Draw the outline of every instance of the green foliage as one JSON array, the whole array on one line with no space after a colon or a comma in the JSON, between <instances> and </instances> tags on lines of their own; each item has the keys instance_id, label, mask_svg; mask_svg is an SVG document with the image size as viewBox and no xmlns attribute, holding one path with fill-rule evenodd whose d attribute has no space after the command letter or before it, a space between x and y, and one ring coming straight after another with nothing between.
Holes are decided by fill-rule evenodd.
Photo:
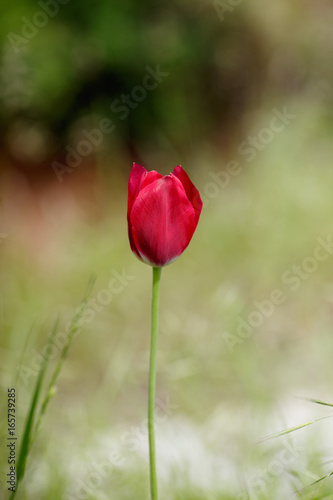
<instances>
[{"instance_id":1,"label":"green foliage","mask_svg":"<svg viewBox=\"0 0 333 500\"><path fill-rule=\"evenodd\" d=\"M117 128L116 136L120 143L133 148L164 137L181 150L193 140L213 138L215 127L225 123L230 113L235 118L239 101L248 102L248 90L256 78L248 58L256 58L255 44L244 59L243 48L230 31L231 18L221 23L213 3L198 2L194 4L176 0L171 4L165 0L157 4L148 0L137 2L133 0L110 2L106 0L80 2L72 0L65 5L59 5L58 14L49 17L46 25L36 29L36 34L29 39L24 37L26 22L23 17L33 24L36 13L43 10L30 0L21 0L18 4L7 6L0 22L0 54L2 51L2 83L0 79L0 98L4 104L2 111L2 128L6 130L19 119L38 124L57 137L58 144L67 144L70 127L80 118L93 113L113 119ZM123 94L131 94L134 87L141 85L148 66L152 68L160 67L168 76L155 90L148 91L144 104L137 102L125 122L120 116L109 108ZM240 36L246 45L251 44L250 25L245 30L245 22L236 8L232 19L238 19ZM230 63L230 53L241 62L238 67ZM17 41L12 35L23 37L25 42Z\"/></svg>"},{"instance_id":2,"label":"green foliage","mask_svg":"<svg viewBox=\"0 0 333 500\"><path fill-rule=\"evenodd\" d=\"M78 330L80 321L85 310L95 279L91 278L84 297L73 318L70 325L66 342L63 347L58 361L55 367L48 386L44 391L44 395L40 407L38 405L43 392L43 384L47 368L50 360L47 356L43 357L42 365L37 378L25 424L21 445L18 457L16 472L16 488L10 496L10 500L14 499L25 474L26 466L31 449L39 430L48 405L55 392L57 379L61 371L62 366L74 337L75 332ZM47 348L48 349L54 346L54 340L58 331L59 323L59 318L54 326L48 341Z\"/></svg>"}]
</instances>

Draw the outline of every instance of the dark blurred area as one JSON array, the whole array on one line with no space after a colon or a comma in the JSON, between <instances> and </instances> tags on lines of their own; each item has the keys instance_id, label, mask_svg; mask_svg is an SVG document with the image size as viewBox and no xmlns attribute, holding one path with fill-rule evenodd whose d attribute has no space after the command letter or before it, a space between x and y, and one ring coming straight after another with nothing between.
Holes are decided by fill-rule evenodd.
<instances>
[{"instance_id":1,"label":"dark blurred area","mask_svg":"<svg viewBox=\"0 0 333 500\"><path fill-rule=\"evenodd\" d=\"M1 172L17 172L21 181L10 175L11 183L27 182L35 189L66 180L68 186L91 185L100 170L106 178L128 174L132 160L142 163L150 169L161 169L165 174L180 162L191 170L194 158L231 156L262 109L283 105L293 99L304 98L306 102L314 102L321 107L323 121L331 130L332 68L329 56L332 44L330 17L333 8L328 1L283 1L268 7L264 2L226 0L166 1L101 0L80 2L76 0L21 0L3 7L0 23L0 82ZM3 185L9 177L1 175Z\"/></svg>"},{"instance_id":2,"label":"dark blurred area","mask_svg":"<svg viewBox=\"0 0 333 500\"><path fill-rule=\"evenodd\" d=\"M228 136L237 130L244 112L251 106L258 104L266 58L263 36L238 8L222 22L213 3L176 1L172 2L87 1L83 4L73 0L64 5L48 0L36 2L26 0L7 7L2 19L1 124L6 149L19 161L36 164L49 160L68 144L82 121L91 121L93 116L107 117L115 123L115 129L108 141L115 143L120 149L136 156L144 149L161 147L162 142L169 143L181 154L192 148L193 144L210 142L224 148L228 143ZM149 67L151 71L159 67L162 74L157 86L141 93L135 88L141 85ZM129 112L121 112L114 102L123 95L131 96L127 104Z\"/></svg>"}]
</instances>

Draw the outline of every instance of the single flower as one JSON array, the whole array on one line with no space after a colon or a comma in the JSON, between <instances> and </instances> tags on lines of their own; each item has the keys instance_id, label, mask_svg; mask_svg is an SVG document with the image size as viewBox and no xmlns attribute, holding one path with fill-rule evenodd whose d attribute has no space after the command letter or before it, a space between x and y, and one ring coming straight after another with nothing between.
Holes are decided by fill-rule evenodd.
<instances>
[{"instance_id":1,"label":"single flower","mask_svg":"<svg viewBox=\"0 0 333 500\"><path fill-rule=\"evenodd\" d=\"M163 176L155 171L148 171L141 165L134 163L130 175L128 185L128 210L127 215L130 246L135 255L144 262L156 267L165 266L180 256L189 244L197 226L202 208L202 203L199 192L193 184L181 166L176 166L170 175Z\"/></svg>"}]
</instances>

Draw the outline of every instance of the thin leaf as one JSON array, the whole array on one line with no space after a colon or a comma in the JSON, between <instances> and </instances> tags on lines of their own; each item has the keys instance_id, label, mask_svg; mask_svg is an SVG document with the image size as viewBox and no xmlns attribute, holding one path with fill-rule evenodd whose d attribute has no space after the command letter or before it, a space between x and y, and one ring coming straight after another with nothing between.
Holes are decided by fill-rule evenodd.
<instances>
[{"instance_id":1,"label":"thin leaf","mask_svg":"<svg viewBox=\"0 0 333 500\"><path fill-rule=\"evenodd\" d=\"M315 491L311 497L311 498L318 493L319 489L323 486L324 483L322 482L324 481L330 477L333 476L333 470L331 470L328 474L316 480L303 488L296 493L301 493L307 490L316 485L320 484L319 488L315 490Z\"/></svg>"},{"instance_id":2,"label":"thin leaf","mask_svg":"<svg viewBox=\"0 0 333 500\"><path fill-rule=\"evenodd\" d=\"M309 402L315 403L321 405L332 407L333 407L333 404L329 403L319 400L308 398L300 398L298 399L302 399Z\"/></svg>"},{"instance_id":3,"label":"thin leaf","mask_svg":"<svg viewBox=\"0 0 333 500\"><path fill-rule=\"evenodd\" d=\"M18 379L20 378L21 372L21 368L23 364L23 360L25 355L28 343L32 333L35 326L36 321L35 319L29 331L27 336L21 353L19 365L19 369L18 369L15 382L15 385L17 388L18 384Z\"/></svg>"},{"instance_id":4,"label":"thin leaf","mask_svg":"<svg viewBox=\"0 0 333 500\"><path fill-rule=\"evenodd\" d=\"M326 475L320 478L309 485L306 487L309 488L313 486L313 485L317 484L322 481L328 478L333 475L333 470L331 471Z\"/></svg>"},{"instance_id":5,"label":"thin leaf","mask_svg":"<svg viewBox=\"0 0 333 500\"><path fill-rule=\"evenodd\" d=\"M44 357L40 371L38 376L33 394L27 419L26 420L23 436L20 450L18 460L16 471L16 475L17 481L15 490L12 494L10 498L13 500L16 494L18 487L19 483L24 476L27 459L30 449L32 432L33 430L33 425L37 406L42 386L48 361L46 357ZM54 336L57 330L59 321L57 320L52 331L51 339Z\"/></svg>"},{"instance_id":6,"label":"thin leaf","mask_svg":"<svg viewBox=\"0 0 333 500\"><path fill-rule=\"evenodd\" d=\"M38 433L42 419L46 411L48 404L54 393L55 389L55 384L58 377L72 341L75 333L79 327L79 323L86 306L96 278L92 276L89 281L88 286L80 305L70 324L67 341L62 350L60 358L56 366L47 389L46 394L42 402L36 425L33 426L34 421L39 398L48 362L47 356L43 358L43 362L38 376L30 407L29 413L27 418L18 460L17 473L17 481L15 491L10 495L10 500L14 500L18 488L19 482L23 479L27 460L31 447ZM56 322L51 334L48 346L52 345L58 329L59 319Z\"/></svg>"},{"instance_id":7,"label":"thin leaf","mask_svg":"<svg viewBox=\"0 0 333 500\"><path fill-rule=\"evenodd\" d=\"M256 443L257 444L261 443L270 439L276 438L290 433L301 429L312 424L321 420L333 417L333 415L329 415L327 416L321 417L319 418L301 425L290 428L283 431L278 432L264 438Z\"/></svg>"},{"instance_id":8,"label":"thin leaf","mask_svg":"<svg viewBox=\"0 0 333 500\"><path fill-rule=\"evenodd\" d=\"M73 339L75 334L79 327L79 322L83 314L87 304L96 278L93 276L91 276L86 291L82 300L70 324L66 342L62 350L61 355L55 368L51 378L41 406L41 408L38 419L35 429L34 434L34 440L38 433L43 417L46 411L48 405L55 393L56 389L55 385L58 377L60 373L63 363L67 356L68 351Z\"/></svg>"}]
</instances>

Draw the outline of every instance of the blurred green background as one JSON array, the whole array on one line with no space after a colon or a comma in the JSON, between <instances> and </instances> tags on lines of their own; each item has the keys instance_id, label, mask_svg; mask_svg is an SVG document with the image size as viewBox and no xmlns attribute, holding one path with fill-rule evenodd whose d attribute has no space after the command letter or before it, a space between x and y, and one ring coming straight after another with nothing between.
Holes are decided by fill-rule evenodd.
<instances>
[{"instance_id":1,"label":"blurred green background","mask_svg":"<svg viewBox=\"0 0 333 500\"><path fill-rule=\"evenodd\" d=\"M162 273L157 392L160 421L157 426L157 464L161 498L172 500L251 500L291 498L297 490L301 499L333 498L332 477L310 488L304 488L333 469L332 424L329 418L283 438L256 444L268 434L330 414L330 409L298 398L315 398L332 403L333 211L332 18L333 4L326 0L281 1L271 4L258 0L143 2L125 1L21 0L3 6L0 21L0 266L2 287L0 301L1 417L0 446L2 498L7 498L6 389L15 385L18 394L17 433L20 438L30 397L53 322L60 315L62 333L79 303L92 272L98 275L85 323L73 343L29 461L26 479L16 499L42 499L139 500L148 498L148 474L146 420L150 320L151 270L134 258L129 249L126 224L127 180L133 160L165 174L181 163L203 195L204 207L197 231L186 253Z\"/></svg>"}]
</instances>

